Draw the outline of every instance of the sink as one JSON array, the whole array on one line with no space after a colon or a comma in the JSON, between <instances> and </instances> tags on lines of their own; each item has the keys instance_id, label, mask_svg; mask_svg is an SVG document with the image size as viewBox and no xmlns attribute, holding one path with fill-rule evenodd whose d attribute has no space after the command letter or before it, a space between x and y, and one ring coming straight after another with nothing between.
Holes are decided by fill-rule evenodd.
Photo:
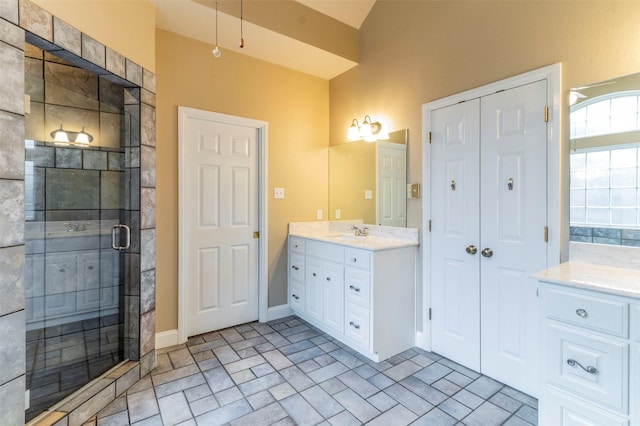
<instances>
[{"instance_id":1,"label":"sink","mask_svg":"<svg viewBox=\"0 0 640 426\"><path fill-rule=\"evenodd\" d=\"M366 238L365 236L358 236L347 234L339 234L329 237L332 239L344 241L362 240Z\"/></svg>"}]
</instances>

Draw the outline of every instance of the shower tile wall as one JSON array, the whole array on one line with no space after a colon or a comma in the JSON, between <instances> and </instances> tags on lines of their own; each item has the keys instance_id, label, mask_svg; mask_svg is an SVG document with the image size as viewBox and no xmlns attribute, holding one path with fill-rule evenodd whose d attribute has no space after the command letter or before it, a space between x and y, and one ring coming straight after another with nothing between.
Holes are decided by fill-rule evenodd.
<instances>
[{"instance_id":1,"label":"shower tile wall","mask_svg":"<svg viewBox=\"0 0 640 426\"><path fill-rule=\"evenodd\" d=\"M155 300L155 179L146 179L141 189L141 162L146 176L155 171L155 75L27 0L1 0L0 5L0 61L2 68L0 75L0 295L0 366L0 408L3 423L20 425L24 421L25 355L24 267L25 259L24 233L25 213L24 173L25 169L25 132L24 111L25 75L31 65L24 60L24 37L46 50L54 51L69 62L81 66L127 87L127 111L134 114L125 126L130 136L124 159L119 156L83 153L82 164L76 171L123 172L128 207L136 210L138 229L144 231L143 244L136 242L137 249L126 253L126 272L129 277L124 288L129 331L125 330L131 350L128 357L140 361L126 371L128 384L132 374L137 377L147 374L156 363L152 336L154 332ZM61 406L58 412L50 412L52 419L87 419L107 402L96 402L93 393L74 397L74 404ZM107 110L97 118L87 112L86 130L97 139L110 140L110 135L119 120ZM40 152L35 143L33 150L39 161L59 160L70 166L78 165L77 154L60 151ZM43 104L42 112L36 108L33 114L43 116L49 111L53 118L42 127L43 138L30 138L34 140L46 140L46 132L61 125L55 119L65 113L64 107L46 111ZM100 379L110 390L116 382L115 397L128 388L118 374ZM101 132L91 132L91 125L102 121ZM36 100L46 92L44 86L42 92L33 91ZM51 64L50 70L63 64ZM39 199L36 191L32 201ZM54 214L65 215L63 210ZM73 94L59 93L65 97ZM146 148L141 153L140 144ZM145 265L140 269L139 260ZM43 167L38 173L46 173ZM138 339L144 335L144 343Z\"/></svg>"},{"instance_id":2,"label":"shower tile wall","mask_svg":"<svg viewBox=\"0 0 640 426\"><path fill-rule=\"evenodd\" d=\"M0 61L2 68L0 75L0 296L0 366L0 400L3 422L10 424L22 424L24 417L25 364L25 322L23 278L24 262L24 76L24 54L23 50L25 33L18 25L18 0L0 1Z\"/></svg>"}]
</instances>

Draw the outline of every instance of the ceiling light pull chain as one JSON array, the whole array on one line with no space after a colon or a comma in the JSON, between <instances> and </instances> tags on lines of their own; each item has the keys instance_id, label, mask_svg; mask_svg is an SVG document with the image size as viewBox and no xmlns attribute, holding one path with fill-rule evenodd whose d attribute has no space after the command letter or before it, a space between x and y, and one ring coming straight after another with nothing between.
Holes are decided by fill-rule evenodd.
<instances>
[{"instance_id":1,"label":"ceiling light pull chain","mask_svg":"<svg viewBox=\"0 0 640 426\"><path fill-rule=\"evenodd\" d=\"M241 36L239 46L240 48L244 48L243 28L243 0L240 0L241 7L240 18L240 34Z\"/></svg>"}]
</instances>

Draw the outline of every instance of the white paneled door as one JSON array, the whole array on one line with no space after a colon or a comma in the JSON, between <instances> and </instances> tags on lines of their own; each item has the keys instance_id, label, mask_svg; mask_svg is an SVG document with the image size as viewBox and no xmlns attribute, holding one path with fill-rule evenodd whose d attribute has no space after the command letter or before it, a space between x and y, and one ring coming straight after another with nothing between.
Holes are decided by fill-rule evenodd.
<instances>
[{"instance_id":1,"label":"white paneled door","mask_svg":"<svg viewBox=\"0 0 640 426\"><path fill-rule=\"evenodd\" d=\"M432 227L431 242L432 350L534 396L538 393L538 360L539 354L537 281L530 279L531 274L547 267L546 227L547 223L547 124L545 120L547 81L543 80L431 111L431 209Z\"/></svg>"},{"instance_id":2,"label":"white paneled door","mask_svg":"<svg viewBox=\"0 0 640 426\"><path fill-rule=\"evenodd\" d=\"M382 142L380 141L376 143L377 169L377 221L378 225L389 226L395 226L406 227L406 196L407 192L406 185L406 145L388 142Z\"/></svg>"},{"instance_id":3,"label":"white paneled door","mask_svg":"<svg viewBox=\"0 0 640 426\"><path fill-rule=\"evenodd\" d=\"M183 317L186 335L190 336L258 319L258 240L254 234L259 228L258 203L258 130L254 126L242 124L242 119L202 111L197 114L186 114L180 124L182 157L181 164L181 216L181 269L184 280L185 313Z\"/></svg>"},{"instance_id":4,"label":"white paneled door","mask_svg":"<svg viewBox=\"0 0 640 426\"><path fill-rule=\"evenodd\" d=\"M480 284L478 279L480 256L476 254L479 243L479 153L479 99L442 108L432 112L431 177L431 196L434 201L431 208L432 228L431 274L433 314L432 323L432 346L434 351L478 371L480 367Z\"/></svg>"},{"instance_id":5,"label":"white paneled door","mask_svg":"<svg viewBox=\"0 0 640 426\"><path fill-rule=\"evenodd\" d=\"M544 119L547 91L545 80L482 97L481 162L481 238L482 250L492 250L492 257L482 257L481 276L481 300L482 372L537 397L539 347L537 283L530 275L547 267L547 244L545 240L545 228L547 224L546 162L547 158L547 124Z\"/></svg>"}]
</instances>

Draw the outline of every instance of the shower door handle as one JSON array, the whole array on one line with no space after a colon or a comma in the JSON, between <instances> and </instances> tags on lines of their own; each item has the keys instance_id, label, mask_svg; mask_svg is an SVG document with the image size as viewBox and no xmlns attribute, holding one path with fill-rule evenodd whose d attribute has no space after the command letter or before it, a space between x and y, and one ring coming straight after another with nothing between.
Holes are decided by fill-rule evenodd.
<instances>
[{"instance_id":1,"label":"shower door handle","mask_svg":"<svg viewBox=\"0 0 640 426\"><path fill-rule=\"evenodd\" d=\"M112 248L119 251L128 249L130 247L131 237L131 233L130 229L127 225L121 224L112 226ZM123 246L120 245L121 239L120 237L120 242L116 242L116 234L120 235L120 232L116 232L116 230L120 230L125 229L125 245Z\"/></svg>"}]
</instances>

